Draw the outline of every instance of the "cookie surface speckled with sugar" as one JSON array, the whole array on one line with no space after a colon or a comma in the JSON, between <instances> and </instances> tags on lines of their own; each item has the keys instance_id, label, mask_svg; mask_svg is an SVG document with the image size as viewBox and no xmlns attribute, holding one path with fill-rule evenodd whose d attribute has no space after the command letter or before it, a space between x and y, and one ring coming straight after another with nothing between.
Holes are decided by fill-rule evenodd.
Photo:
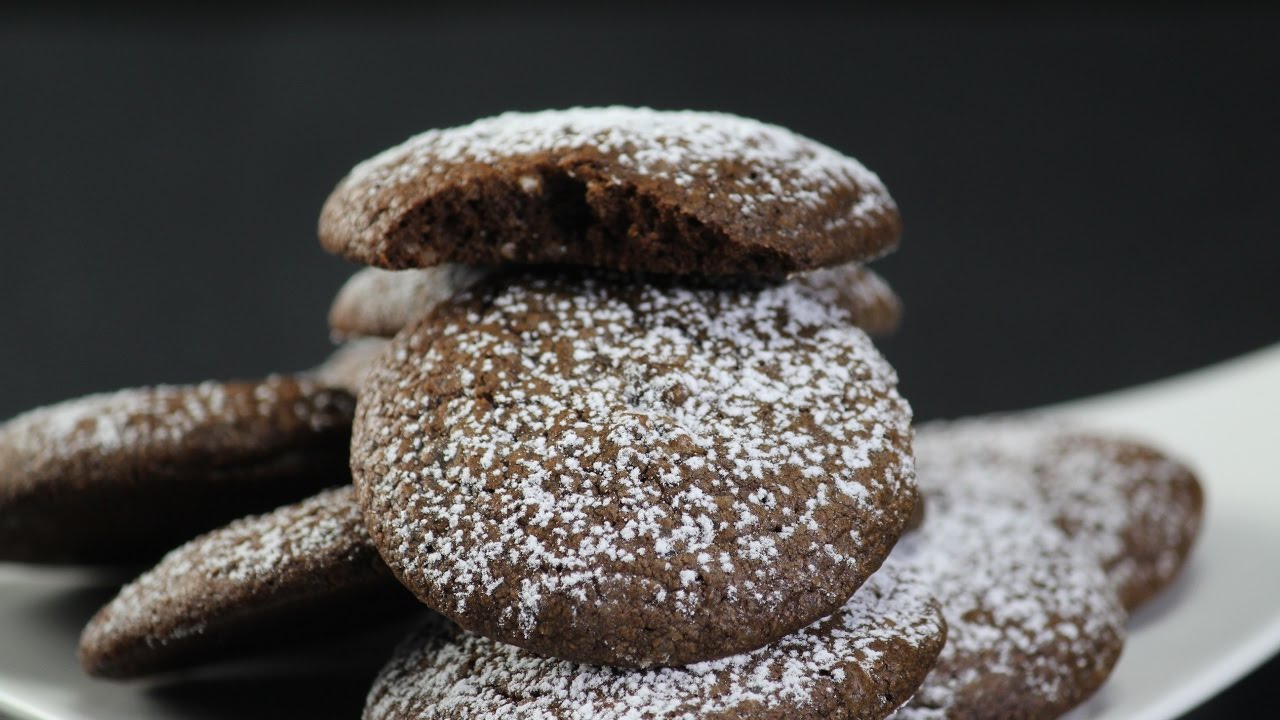
<instances>
[{"instance_id":1,"label":"cookie surface speckled with sugar","mask_svg":"<svg viewBox=\"0 0 1280 720\"><path fill-rule=\"evenodd\" d=\"M917 427L916 444L921 453L950 465L1004 466L1002 476L1015 485L1033 485L1039 492L1059 528L1099 560L1126 608L1132 610L1144 604L1175 579L1188 558L1202 520L1204 493L1195 475L1189 469L1153 447L1120 437L1114 437L1043 417L996 416L951 422L928 423Z\"/></svg>"},{"instance_id":2,"label":"cookie surface speckled with sugar","mask_svg":"<svg viewBox=\"0 0 1280 720\"><path fill-rule=\"evenodd\" d=\"M0 559L30 562L132 562L154 560L167 550L201 532L251 512L262 512L348 480L347 457L354 398L347 393L304 378L273 377L260 381L141 388L85 397L26 412L0 425Z\"/></svg>"},{"instance_id":3,"label":"cookie surface speckled with sugar","mask_svg":"<svg viewBox=\"0 0 1280 720\"><path fill-rule=\"evenodd\" d=\"M1125 607L1132 610L1142 606L1175 580L1187 561L1200 528L1203 511L1203 491L1195 475L1188 468L1148 445L1126 440L1081 434L1063 438L1056 443L1039 474L1041 491L1054 509L1059 527L1098 557Z\"/></svg>"},{"instance_id":4,"label":"cookie surface speckled with sugar","mask_svg":"<svg viewBox=\"0 0 1280 720\"><path fill-rule=\"evenodd\" d=\"M403 327L438 304L468 287L485 274L486 269L450 264L427 268L393 271L376 268L365 268L353 274L341 288L333 301L329 315L329 327L337 337L392 337Z\"/></svg>"},{"instance_id":5,"label":"cookie surface speckled with sugar","mask_svg":"<svg viewBox=\"0 0 1280 720\"><path fill-rule=\"evenodd\" d=\"M276 646L282 641L376 623L390 614L420 607L392 577L369 540L351 486L328 490L304 501L258 516L241 519L197 538L170 552L153 568L129 584L88 623L80 638L79 657L89 675L116 679L137 677L212 661L251 647Z\"/></svg>"},{"instance_id":6,"label":"cookie surface speckled with sugar","mask_svg":"<svg viewBox=\"0 0 1280 720\"><path fill-rule=\"evenodd\" d=\"M460 630L447 623L430 625L402 646L377 678L367 701L363 720L468 720L479 717L518 720L764 720L872 720L884 717L911 695L932 666L945 638L945 623L925 584L882 571L873 577L834 614L757 651L679 668L636 670L581 665L543 657Z\"/></svg>"},{"instance_id":7,"label":"cookie surface speckled with sugar","mask_svg":"<svg viewBox=\"0 0 1280 720\"><path fill-rule=\"evenodd\" d=\"M805 286L834 305L848 313L852 322L872 336L882 336L892 334L900 324L903 310L901 300L882 277L871 270L858 264L849 264L830 268L824 268L794 275L788 281Z\"/></svg>"},{"instance_id":8,"label":"cookie surface speckled with sugar","mask_svg":"<svg viewBox=\"0 0 1280 720\"><path fill-rule=\"evenodd\" d=\"M881 563L913 514L916 498L910 449L910 408L896 391L896 375L846 313L804 284L696 284L569 271L503 275L481 283L399 334L363 388L353 435L352 471L373 539L395 573L424 602L472 631L557 658L633 667L683 664L759 648L836 610Z\"/></svg>"},{"instance_id":9,"label":"cookie surface speckled with sugar","mask_svg":"<svg viewBox=\"0 0 1280 720\"><path fill-rule=\"evenodd\" d=\"M902 539L881 571L916 572L939 599L948 624L948 639L936 666L915 695L894 717L900 720L948 720L1057 717L1090 697L1110 674L1123 646L1126 614L1095 556L1056 527L1054 514L1037 491L1027 467L975 454L965 457L942 451L922 433L917 446L918 482L929 511L921 528Z\"/></svg>"},{"instance_id":10,"label":"cookie surface speckled with sugar","mask_svg":"<svg viewBox=\"0 0 1280 720\"><path fill-rule=\"evenodd\" d=\"M781 127L722 113L606 107L503 114L460 127L425 132L356 166L326 200L318 231L324 248L356 262L393 269L457 262L470 265L525 264L572 264L676 274L781 276L791 272L872 259L893 248L902 230L898 210L878 177L852 158Z\"/></svg>"},{"instance_id":11,"label":"cookie surface speckled with sugar","mask_svg":"<svg viewBox=\"0 0 1280 720\"><path fill-rule=\"evenodd\" d=\"M430 268L390 271L374 268L366 268L355 273L338 293L330 310L330 327L339 337L391 337L415 319L472 284L485 274L485 270L454 265L444 265ZM898 326L902 312L901 301L885 280L870 270L855 263L795 274L789 281L807 285L847 311L856 325L873 336L891 334Z\"/></svg>"}]
</instances>

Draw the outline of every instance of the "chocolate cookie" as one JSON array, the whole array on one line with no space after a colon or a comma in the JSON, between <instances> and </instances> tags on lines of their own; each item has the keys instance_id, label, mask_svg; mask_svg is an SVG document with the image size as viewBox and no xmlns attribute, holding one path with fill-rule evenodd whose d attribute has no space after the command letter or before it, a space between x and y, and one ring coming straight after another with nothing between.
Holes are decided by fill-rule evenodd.
<instances>
[{"instance_id":1,"label":"chocolate cookie","mask_svg":"<svg viewBox=\"0 0 1280 720\"><path fill-rule=\"evenodd\" d=\"M882 336L892 334L898 327L902 314L902 302L884 279L869 269L857 264L848 264L831 268L825 268L795 275L789 281L807 286L831 303L847 311L853 323L872 336Z\"/></svg>"},{"instance_id":2,"label":"chocolate cookie","mask_svg":"<svg viewBox=\"0 0 1280 720\"><path fill-rule=\"evenodd\" d=\"M562 659L632 667L685 664L756 649L835 611L882 562L912 514L916 499L910 451L910 409L896 392L894 372L845 312L802 283L705 285L564 271L496 276L442 306L399 334L363 388L353 436L352 470L373 539L397 576L427 604L474 632Z\"/></svg>"},{"instance_id":3,"label":"chocolate cookie","mask_svg":"<svg viewBox=\"0 0 1280 720\"><path fill-rule=\"evenodd\" d=\"M444 265L420 270L387 271L377 268L366 268L355 273L340 290L331 308L329 319L331 328L338 337L392 337L413 320L472 284L482 276L483 270L454 265ZM886 335L896 330L902 313L901 301L884 280L872 271L857 264L845 265L797 274L790 281L807 285L847 311L855 324L871 335Z\"/></svg>"},{"instance_id":4,"label":"chocolate cookie","mask_svg":"<svg viewBox=\"0 0 1280 720\"><path fill-rule=\"evenodd\" d=\"M306 373L307 376L327 385L345 390L353 395L357 395L370 369L381 353L385 351L389 343L387 339L369 337L353 339L344 343L321 364Z\"/></svg>"},{"instance_id":5,"label":"chocolate cookie","mask_svg":"<svg viewBox=\"0 0 1280 720\"><path fill-rule=\"evenodd\" d=\"M791 272L872 259L895 246L902 228L897 208L878 178L855 160L780 127L721 113L612 107L504 114L452 129L427 131L356 166L326 200L318 231L324 247L353 261L393 269L457 262L474 266L513 263L579 264L618 269L684 274L780 276Z\"/></svg>"},{"instance_id":6,"label":"chocolate cookie","mask_svg":"<svg viewBox=\"0 0 1280 720\"><path fill-rule=\"evenodd\" d=\"M0 425L0 559L30 562L134 562L152 559L192 536L247 513L266 510L348 480L347 457L353 399L348 393L307 380L273 377L262 381L145 388L87 397L28 412Z\"/></svg>"},{"instance_id":7,"label":"chocolate cookie","mask_svg":"<svg viewBox=\"0 0 1280 720\"><path fill-rule=\"evenodd\" d=\"M390 271L368 267L355 273L340 289L330 309L329 323L334 335L340 338L361 337L392 337L403 327L441 302L469 286L485 274L485 269L449 264L416 270Z\"/></svg>"},{"instance_id":8,"label":"chocolate cookie","mask_svg":"<svg viewBox=\"0 0 1280 720\"><path fill-rule=\"evenodd\" d=\"M918 572L942 603L948 626L948 639L935 668L916 694L894 717L910 720L1056 717L1085 700L1106 680L1122 648L1125 613L1094 556L1063 534L1029 480L1026 469L1000 461L984 461L976 454L958 459L922 437L917 450L919 485L928 505L928 517L920 530L905 537L882 569Z\"/></svg>"},{"instance_id":9,"label":"chocolate cookie","mask_svg":"<svg viewBox=\"0 0 1280 720\"><path fill-rule=\"evenodd\" d=\"M912 694L930 668L943 643L944 625L935 602L921 583L883 571L874 576L835 614L763 648L749 653L680 668L633 670L581 665L543 657L463 631L447 623L434 623L405 643L375 681L364 711L364 720L430 720L492 718L519 720L715 718L741 720L773 718L837 720L885 717Z\"/></svg>"},{"instance_id":10,"label":"chocolate cookie","mask_svg":"<svg viewBox=\"0 0 1280 720\"><path fill-rule=\"evenodd\" d=\"M216 659L248 645L264 645L305 632L333 633L354 623L374 623L390 608L421 607L395 582L371 544L350 486L325 491L308 500L259 516L242 519L189 542L165 556L158 565L128 585L91 620L81 636L79 656L87 673L107 678L126 678L167 671Z\"/></svg>"},{"instance_id":11,"label":"chocolate cookie","mask_svg":"<svg viewBox=\"0 0 1280 720\"><path fill-rule=\"evenodd\" d=\"M1008 470L1000 475L1019 485L1033 484L1047 503L1059 527L1099 560L1126 608L1131 610L1146 602L1171 582L1184 565L1199 529L1203 508L1203 491L1192 471L1153 448L1121 438L1109 438L1045 418L993 417L950 423L929 423L917 429L917 447L921 455L949 458L948 463L1001 464Z\"/></svg>"}]
</instances>

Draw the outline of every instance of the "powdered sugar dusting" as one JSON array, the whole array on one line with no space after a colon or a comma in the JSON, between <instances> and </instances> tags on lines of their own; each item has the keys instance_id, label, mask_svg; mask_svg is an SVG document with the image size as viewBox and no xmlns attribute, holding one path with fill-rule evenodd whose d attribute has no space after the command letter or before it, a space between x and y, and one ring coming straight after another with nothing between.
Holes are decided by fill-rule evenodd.
<instances>
[{"instance_id":1,"label":"powdered sugar dusting","mask_svg":"<svg viewBox=\"0 0 1280 720\"><path fill-rule=\"evenodd\" d=\"M903 539L885 566L918 571L942 601L948 624L948 640L938 664L912 701L895 715L906 720L980 716L1000 707L1030 717L1055 715L1084 700L1106 676L1120 649L1125 616L1095 558L1055 527L1053 515L1036 488L1032 465L1012 462L1001 453L1006 447L1024 449L1022 442L1005 435L984 446L988 436L972 436L962 443L944 433L922 429L917 438L918 479L928 512L923 529Z\"/></svg>"},{"instance_id":2,"label":"powdered sugar dusting","mask_svg":"<svg viewBox=\"0 0 1280 720\"><path fill-rule=\"evenodd\" d=\"M390 271L374 267L365 268L352 275L337 294L330 311L330 325L337 338L392 337L402 328L440 303L467 288L488 273L489 269L450 264L433 267ZM873 335L891 330L901 312L901 303L886 281L873 271L856 263L794 274L789 281L806 285L820 301L846 309L854 323Z\"/></svg>"},{"instance_id":3,"label":"powdered sugar dusting","mask_svg":"<svg viewBox=\"0 0 1280 720\"><path fill-rule=\"evenodd\" d=\"M453 260L471 263L572 264L679 274L777 275L874 257L893 248L901 231L897 207L878 178L855 160L780 127L722 113L609 107L503 114L460 127L429 131L356 166L331 194L322 211L319 231L324 247L358 262L386 267L426 267Z\"/></svg>"},{"instance_id":4,"label":"powdered sugar dusting","mask_svg":"<svg viewBox=\"0 0 1280 720\"><path fill-rule=\"evenodd\" d=\"M845 308L849 313L854 323L873 335L887 334L896 328L902 313L901 301L883 278L871 270L855 263L794 274L790 281L805 285L824 302Z\"/></svg>"},{"instance_id":5,"label":"powdered sugar dusting","mask_svg":"<svg viewBox=\"0 0 1280 720\"><path fill-rule=\"evenodd\" d=\"M462 616L475 601L508 608L498 624L518 639L540 624L549 596L571 604L583 618L582 632L605 633L585 623L609 587L627 587L627 602L674 609L692 628L708 623L706 597L727 595L759 614L787 607L797 594L824 587L835 608L878 562L910 509L912 465L906 446L910 410L894 389L896 375L844 313L796 282L743 291L630 283L607 277L529 275L437 311L427 324L401 334L365 389L355 433L353 467L371 522L383 524L384 553L408 584L422 583L437 610Z\"/></svg>"},{"instance_id":6,"label":"powdered sugar dusting","mask_svg":"<svg viewBox=\"0 0 1280 720\"><path fill-rule=\"evenodd\" d=\"M111 646L122 643L158 646L205 632L207 625L244 612L246 599L256 595L253 606L268 607L289 600L297 588L290 578L300 579L304 585L326 575L328 566L370 567L369 559L376 557L350 486L325 491L305 501L266 514L242 519L195 539L167 554L158 565L127 585L87 626L81 644Z\"/></svg>"},{"instance_id":7,"label":"powdered sugar dusting","mask_svg":"<svg viewBox=\"0 0 1280 720\"><path fill-rule=\"evenodd\" d=\"M1000 475L1018 484L1017 493L1029 484L1039 492L1059 528L1069 533L1074 543L1098 558L1126 605L1133 608L1171 580L1180 568L1199 527L1202 495L1195 477L1186 467L1150 447L1122 439L1099 436L1046 417L1011 417L975 418L959 422L926 424L918 429L917 446L924 453L950 465L978 462L1004 466L1008 471Z\"/></svg>"},{"instance_id":8,"label":"powdered sugar dusting","mask_svg":"<svg viewBox=\"0 0 1280 720\"><path fill-rule=\"evenodd\" d=\"M504 158L590 147L617 157L617 164L640 175L685 189L691 194L706 185L713 188L739 212L748 216L763 215L769 204L782 203L821 209L839 189L854 185L865 190L846 214L828 219L828 232L862 221L893 205L880 179L857 161L830 148L778 126L723 113L688 111L664 111L616 106L527 113L509 112L460 127L427 131L356 166L343 184L366 187L370 196L385 186L409 185L427 176L442 175L449 164L492 163ZM717 170L725 163L746 163L757 171L743 177L720 177ZM393 195L387 207L391 214L404 210ZM781 225L774 230L785 235L799 230Z\"/></svg>"},{"instance_id":9,"label":"powdered sugar dusting","mask_svg":"<svg viewBox=\"0 0 1280 720\"><path fill-rule=\"evenodd\" d=\"M790 280L808 284L825 299L834 304L843 304L854 308L873 306L886 302L886 298L894 298L894 294L886 281L873 271L859 264L849 264L830 268L826 268L795 274Z\"/></svg>"},{"instance_id":10,"label":"powdered sugar dusting","mask_svg":"<svg viewBox=\"0 0 1280 720\"><path fill-rule=\"evenodd\" d=\"M330 326L338 337L365 336L391 337L405 325L484 276L486 269L452 264L447 264L428 268L394 271L366 267L351 276L336 296L329 314Z\"/></svg>"},{"instance_id":11,"label":"powdered sugar dusting","mask_svg":"<svg viewBox=\"0 0 1280 720\"><path fill-rule=\"evenodd\" d=\"M679 668L628 670L576 664L542 657L471 634L434 626L406 643L382 672L370 693L365 720L498 717L525 720L576 718L604 720L681 719L694 720L706 717L747 717L766 709L789 716L805 709L825 717L880 717L892 709L917 683L941 644L944 627L927 587L908 574L880 572L833 615L757 651Z\"/></svg>"},{"instance_id":12,"label":"powdered sugar dusting","mask_svg":"<svg viewBox=\"0 0 1280 720\"><path fill-rule=\"evenodd\" d=\"M33 410L12 419L0 426L0 447L11 453L17 464L30 470L58 458L86 453L135 459L144 448L159 449L183 445L198 431L215 426L229 428L248 419L278 417L282 412L318 431L346 422L351 407L340 398L331 397L313 382L273 376L259 383L234 385L212 382L189 386L160 386L93 395ZM209 433L214 441L221 435Z\"/></svg>"},{"instance_id":13,"label":"powdered sugar dusting","mask_svg":"<svg viewBox=\"0 0 1280 720\"><path fill-rule=\"evenodd\" d=\"M33 455L44 452L70 453L87 450L110 453L131 445L178 440L199 424L225 412L226 396L218 383L206 383L192 388L166 386L93 395L34 410L19 416L4 425L4 435L20 453Z\"/></svg>"}]
</instances>

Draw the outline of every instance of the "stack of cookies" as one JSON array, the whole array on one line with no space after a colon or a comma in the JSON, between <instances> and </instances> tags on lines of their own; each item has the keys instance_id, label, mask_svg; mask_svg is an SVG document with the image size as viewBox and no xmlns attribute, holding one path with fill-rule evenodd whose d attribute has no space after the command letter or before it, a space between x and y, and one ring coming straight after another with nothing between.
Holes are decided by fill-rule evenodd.
<instances>
[{"instance_id":1,"label":"stack of cookies","mask_svg":"<svg viewBox=\"0 0 1280 720\"><path fill-rule=\"evenodd\" d=\"M206 662L257 643L350 619L430 610L374 682L366 718L876 718L1053 717L1080 703L1105 681L1123 645L1125 615L1170 582L1182 565L1198 527L1202 497L1194 475L1156 450L1035 419L984 419L914 428L894 372L869 338L895 329L902 307L886 283L862 265L895 247L902 224L881 180L853 159L782 128L723 114L606 108L505 115L419 136L354 168L324 205L319 232L326 249L365 265L337 295L329 323L346 345L317 369L244 388L257 404L232 407L226 385L142 390L31 412L0 427L0 557L33 560L135 559L181 532L165 525L189 503L238 514L297 490L296 475L336 488L203 534L169 553L96 615L82 635L81 661L94 676L135 677ZM148 539L104 555L104 540L124 521ZM103 503L128 505L130 518L78 519ZM192 534L209 528L213 512L183 528Z\"/></svg>"}]
</instances>

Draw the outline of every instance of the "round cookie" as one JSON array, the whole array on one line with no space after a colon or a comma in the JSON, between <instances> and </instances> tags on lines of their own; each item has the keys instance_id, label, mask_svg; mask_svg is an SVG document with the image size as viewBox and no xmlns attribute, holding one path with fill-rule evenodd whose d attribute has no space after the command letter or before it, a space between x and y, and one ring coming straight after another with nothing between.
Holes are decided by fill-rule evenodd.
<instances>
[{"instance_id":1,"label":"round cookie","mask_svg":"<svg viewBox=\"0 0 1280 720\"><path fill-rule=\"evenodd\" d=\"M781 276L791 272L872 259L894 247L902 229L897 208L878 178L855 160L783 128L722 113L608 107L505 114L460 127L425 132L356 166L326 200L318 226L323 247L356 262L394 269L458 262L466 265L570 264L677 274Z\"/></svg>"},{"instance_id":2,"label":"round cookie","mask_svg":"<svg viewBox=\"0 0 1280 720\"><path fill-rule=\"evenodd\" d=\"M1203 490L1190 469L1148 446L1121 438L1106 437L1042 417L990 417L947 423L928 423L917 428L916 444L919 453L934 458L946 457L948 463L1004 464L1010 471L1002 475L1018 485L1032 484L1041 494L1060 529L1099 560L1126 609L1137 609L1170 583L1184 565L1199 529L1203 510Z\"/></svg>"},{"instance_id":3,"label":"round cookie","mask_svg":"<svg viewBox=\"0 0 1280 720\"><path fill-rule=\"evenodd\" d=\"M415 270L388 271L377 268L365 268L354 274L340 290L331 308L329 319L331 329L339 337L392 337L412 321L482 277L484 270L450 264ZM884 280L872 271L858 264L847 264L833 268L826 268L794 275L789 281L807 285L847 311L855 324L873 336L890 334L898 327L902 311L901 301Z\"/></svg>"},{"instance_id":4,"label":"round cookie","mask_svg":"<svg viewBox=\"0 0 1280 720\"><path fill-rule=\"evenodd\" d=\"M348 480L347 457L354 400L348 393L305 379L274 377L256 382L211 383L189 386L159 386L86 397L27 412L0 425L0 560L32 562L134 562L153 559L191 536L251 512L260 512Z\"/></svg>"},{"instance_id":5,"label":"round cookie","mask_svg":"<svg viewBox=\"0 0 1280 720\"><path fill-rule=\"evenodd\" d=\"M1076 434L1056 440L1038 472L1039 488L1055 511L1059 527L1098 557L1126 608L1132 610L1146 603L1172 582L1186 562L1200 527L1203 510L1203 490L1191 470L1148 446L1125 440Z\"/></svg>"},{"instance_id":6,"label":"round cookie","mask_svg":"<svg viewBox=\"0 0 1280 720\"><path fill-rule=\"evenodd\" d=\"M242 519L193 540L166 555L159 564L128 585L88 623L80 638L79 657L86 672L97 677L131 678L207 662L252 645L263 646L306 633L332 633L348 626L375 623L392 609L421 608L393 579L369 540L351 486L328 490L307 500L258 516Z\"/></svg>"},{"instance_id":7,"label":"round cookie","mask_svg":"<svg viewBox=\"0 0 1280 720\"><path fill-rule=\"evenodd\" d=\"M487 273L485 269L452 264L447 264L415 270L389 271L378 268L365 268L352 275L339 291L332 304L329 315L330 328L337 338L364 337L392 337L403 327L438 304L471 285Z\"/></svg>"},{"instance_id":8,"label":"round cookie","mask_svg":"<svg viewBox=\"0 0 1280 720\"><path fill-rule=\"evenodd\" d=\"M565 720L756 719L835 720L884 718L913 693L931 667L943 643L945 625L927 587L915 580L883 571L874 576L835 614L763 648L749 653L678 668L634 670L582 665L543 657L460 630L448 623L431 624L401 647L376 680L365 705L364 720L434 720L502 717L511 720Z\"/></svg>"},{"instance_id":9,"label":"round cookie","mask_svg":"<svg viewBox=\"0 0 1280 720\"><path fill-rule=\"evenodd\" d=\"M427 604L471 631L562 659L632 667L685 664L756 649L835 611L882 562L911 516L916 500L910 451L910 408L895 391L896 375L845 312L802 283L695 284L592 273L562 272L496 276L438 308L398 336L364 386L353 434L352 471L373 539L397 576Z\"/></svg>"},{"instance_id":10,"label":"round cookie","mask_svg":"<svg viewBox=\"0 0 1280 720\"><path fill-rule=\"evenodd\" d=\"M1056 717L1085 700L1104 682L1118 658L1123 643L1125 614L1095 558L1060 531L1028 478L1025 468L981 460L975 455L958 462L946 453L934 454L934 445L922 440L917 448L918 482L928 505L928 517L920 530L905 537L881 571L890 570L917 572L942 602L949 637L936 666L913 698L894 716L903 720L922 720L1012 717Z\"/></svg>"}]
</instances>

